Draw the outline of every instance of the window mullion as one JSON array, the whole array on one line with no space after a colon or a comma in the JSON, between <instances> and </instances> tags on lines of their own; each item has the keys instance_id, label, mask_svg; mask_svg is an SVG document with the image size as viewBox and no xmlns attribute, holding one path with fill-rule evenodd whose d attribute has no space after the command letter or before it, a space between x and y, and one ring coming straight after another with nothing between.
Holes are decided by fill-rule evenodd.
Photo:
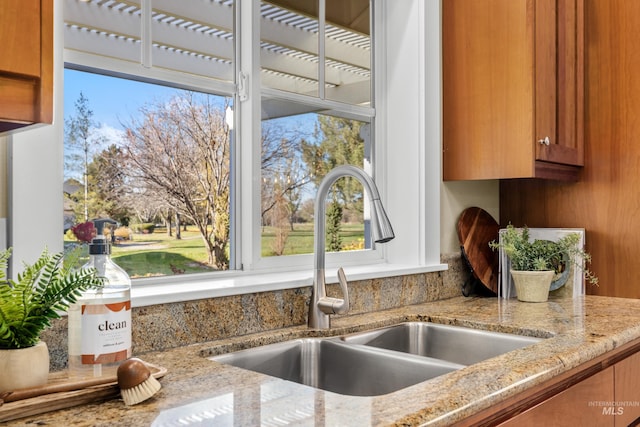
<instances>
[{"instance_id":1,"label":"window mullion","mask_svg":"<svg viewBox=\"0 0 640 427\"><path fill-rule=\"evenodd\" d=\"M325 0L319 0L318 10L319 8L318 23L318 95L320 99L325 99L325 33L326 19Z\"/></svg>"},{"instance_id":2,"label":"window mullion","mask_svg":"<svg viewBox=\"0 0 640 427\"><path fill-rule=\"evenodd\" d=\"M141 3L141 65L147 68L152 68L152 48L153 44L152 35L152 0L142 0Z\"/></svg>"},{"instance_id":3,"label":"window mullion","mask_svg":"<svg viewBox=\"0 0 640 427\"><path fill-rule=\"evenodd\" d=\"M240 16L239 27L237 32L239 48L238 69L238 76L241 72L245 77L243 100L239 101L236 109L239 113L236 140L239 144L240 182L240 204L238 208L241 218L240 225L241 265L244 270L251 270L253 265L260 257L261 253L260 244L261 240L260 219L260 199L261 117L260 110L261 102L260 89L260 3L252 0L239 0L237 4L237 12Z\"/></svg>"}]
</instances>

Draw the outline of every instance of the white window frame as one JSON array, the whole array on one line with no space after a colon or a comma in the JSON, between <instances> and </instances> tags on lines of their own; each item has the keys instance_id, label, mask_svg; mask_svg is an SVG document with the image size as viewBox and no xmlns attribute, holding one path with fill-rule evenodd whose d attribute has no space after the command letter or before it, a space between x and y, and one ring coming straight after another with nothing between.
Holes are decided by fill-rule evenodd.
<instances>
[{"instance_id":1,"label":"white window frame","mask_svg":"<svg viewBox=\"0 0 640 427\"><path fill-rule=\"evenodd\" d=\"M374 259L359 260L348 252L327 257L327 282L336 281L334 267L344 265L349 280L356 280L444 270L448 267L440 262L441 105L440 0L375 0L376 50L374 56L376 107L375 133L376 137L375 179L396 234L395 240L376 248ZM14 247L11 274L16 275L23 261L33 262L45 245L52 251L62 250L62 214L63 80L64 61L80 63L83 59L63 50L63 25L62 2L54 1L54 64L55 70L54 125L9 136L10 155L9 182L9 245ZM246 293L307 286L311 284L313 267L310 255L301 255L298 265L284 257L269 264L260 259L254 236L260 235L259 208L259 187L253 174L239 173L237 192L242 208L233 210L241 251L236 254L242 262L242 270L234 270L207 275L189 275L135 280L132 295L133 305L138 306ZM251 49L240 49L239 70L247 76L248 99L235 103L243 119L236 130L241 143L237 166L241 171L260 170L260 146L250 141L260 141L260 66ZM243 25L250 23L250 29L244 28L239 43L243 46L259 41L259 2L241 0L240 18ZM142 75L113 64L106 57L98 61L91 60L92 66L128 74ZM147 69L145 77L154 80L167 80L163 71ZM198 88L200 81L183 81L184 88ZM230 86L222 83L217 89L227 92Z\"/></svg>"}]
</instances>

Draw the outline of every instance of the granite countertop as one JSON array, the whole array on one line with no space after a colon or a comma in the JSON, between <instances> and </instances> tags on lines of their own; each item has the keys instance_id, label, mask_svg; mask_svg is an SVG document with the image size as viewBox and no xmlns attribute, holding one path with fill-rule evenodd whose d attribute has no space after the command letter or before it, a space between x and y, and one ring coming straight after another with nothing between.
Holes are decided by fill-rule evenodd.
<instances>
[{"instance_id":1,"label":"granite countertop","mask_svg":"<svg viewBox=\"0 0 640 427\"><path fill-rule=\"evenodd\" d=\"M237 426L324 425L359 426L382 425L446 425L478 412L640 337L640 300L591 296L575 299L551 299L545 303L529 303L491 298L455 298L379 312L333 319L331 336L409 321L430 321L547 338L534 345L505 354L386 395L370 397L346 396L320 390L210 361L206 357L253 346L307 336L327 335L325 332L311 331L302 326L182 347L166 351L136 355L147 361L169 369L161 381L163 387L154 397L140 404L128 407L119 399L61 410L13 421L5 425L128 426L177 426L202 421L203 425Z\"/></svg>"}]
</instances>

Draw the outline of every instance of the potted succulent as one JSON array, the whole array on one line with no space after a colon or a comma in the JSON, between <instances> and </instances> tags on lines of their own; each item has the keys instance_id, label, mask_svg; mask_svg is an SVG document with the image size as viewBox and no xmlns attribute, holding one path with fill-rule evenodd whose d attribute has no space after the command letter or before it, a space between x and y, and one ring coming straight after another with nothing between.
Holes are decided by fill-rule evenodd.
<instances>
[{"instance_id":1,"label":"potted succulent","mask_svg":"<svg viewBox=\"0 0 640 427\"><path fill-rule=\"evenodd\" d=\"M578 245L581 237L578 233L570 233L555 241L534 239L530 239L528 227L516 228L510 223L502 234L499 242L493 241L488 244L494 250L501 249L506 254L510 261L510 272L513 278L516 289L517 298L521 301L534 302L542 302L547 300L551 283L555 276L575 266L582 270L586 280L590 283L597 285L598 281L597 277L585 267L591 260L591 256Z\"/></svg>"},{"instance_id":2,"label":"potted succulent","mask_svg":"<svg viewBox=\"0 0 640 427\"><path fill-rule=\"evenodd\" d=\"M63 252L51 254L46 248L34 264L24 264L22 273L18 275L17 280L7 279L5 271L12 249L0 251L0 373L0 393L17 389L41 385L47 382L49 367L49 355L46 343L40 340L40 333L49 326L51 320L60 317L59 311L66 311L69 305L75 302L84 290L101 286L104 280L98 277L94 269L72 269L74 262L65 262L65 256ZM71 258L78 257L77 253L72 253L66 255Z\"/></svg>"}]
</instances>

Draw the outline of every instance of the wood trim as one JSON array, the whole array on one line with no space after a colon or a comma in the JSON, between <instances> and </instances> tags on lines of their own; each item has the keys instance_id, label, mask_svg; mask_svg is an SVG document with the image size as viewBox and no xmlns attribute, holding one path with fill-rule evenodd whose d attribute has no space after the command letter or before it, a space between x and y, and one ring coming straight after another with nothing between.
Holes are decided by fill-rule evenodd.
<instances>
[{"instance_id":1,"label":"wood trim","mask_svg":"<svg viewBox=\"0 0 640 427\"><path fill-rule=\"evenodd\" d=\"M532 48L534 52L535 64L534 80L535 84L535 126L536 132L533 139L535 160L557 161L550 156L558 142L558 119L557 121L559 95L558 90L559 86L558 81L559 74L558 65L558 30L557 25L558 19L557 14L558 8L555 0L535 0L535 44ZM537 142L546 137L550 138L551 143L548 147Z\"/></svg>"},{"instance_id":2,"label":"wood trim","mask_svg":"<svg viewBox=\"0 0 640 427\"><path fill-rule=\"evenodd\" d=\"M0 75L0 89L3 93L0 97L0 121L11 121L27 123L34 121L35 117L34 110L35 94L38 83L35 79L17 78L10 78Z\"/></svg>"},{"instance_id":3,"label":"wood trim","mask_svg":"<svg viewBox=\"0 0 640 427\"><path fill-rule=\"evenodd\" d=\"M544 34L540 35L540 40L555 41L552 51L553 56L550 60L545 50L536 45L536 75L537 85L541 85L540 80L544 80L549 76L553 76L553 82L542 85L536 94L536 124L538 131L537 138L541 139L545 136L552 138L549 146L537 144L537 160L577 166L584 166L583 130L584 122L584 14L584 0L560 0L541 9L536 25L543 26ZM550 116L549 111L553 111L557 114ZM543 3L536 3L537 7L542 7ZM553 27L553 34L547 27ZM546 65L549 60L553 64ZM556 105L549 106L552 101ZM554 97L549 96L553 93Z\"/></svg>"},{"instance_id":4,"label":"wood trim","mask_svg":"<svg viewBox=\"0 0 640 427\"><path fill-rule=\"evenodd\" d=\"M550 380L538 385L515 396L510 397L490 408L469 417L453 425L456 426L467 426L471 427L490 426L503 422L539 404L578 383L635 354L640 352L640 337L616 349L568 371Z\"/></svg>"},{"instance_id":5,"label":"wood trim","mask_svg":"<svg viewBox=\"0 0 640 427\"><path fill-rule=\"evenodd\" d=\"M575 136L577 159L576 165L584 166L585 162L585 157L584 152L585 148L585 104L586 100L585 95L585 49L586 44L585 35L586 18L585 13L585 0L577 0L576 3L576 68L575 81L576 87L575 106L576 110L575 119Z\"/></svg>"},{"instance_id":6,"label":"wood trim","mask_svg":"<svg viewBox=\"0 0 640 427\"><path fill-rule=\"evenodd\" d=\"M541 161L535 161L535 178L548 179L560 181L567 181L574 182L579 180L580 174L580 169L574 166L571 166Z\"/></svg>"},{"instance_id":7,"label":"wood trim","mask_svg":"<svg viewBox=\"0 0 640 427\"><path fill-rule=\"evenodd\" d=\"M41 0L41 64L38 95L37 122L49 124L53 123L53 103L54 81L53 51L54 47L53 10L53 1L47 0Z\"/></svg>"}]
</instances>

